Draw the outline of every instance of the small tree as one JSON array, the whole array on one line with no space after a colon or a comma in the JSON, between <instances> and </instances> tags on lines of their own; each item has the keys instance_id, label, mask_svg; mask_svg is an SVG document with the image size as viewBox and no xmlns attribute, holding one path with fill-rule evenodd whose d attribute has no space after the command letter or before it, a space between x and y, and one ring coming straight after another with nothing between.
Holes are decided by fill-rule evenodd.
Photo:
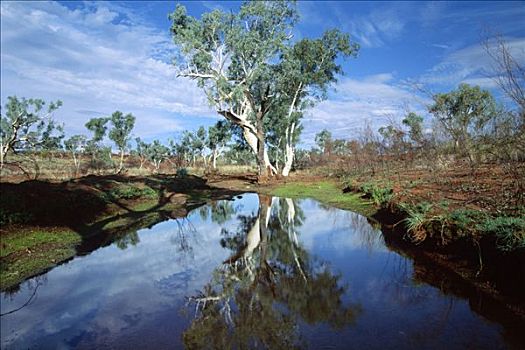
<instances>
[{"instance_id":1,"label":"small tree","mask_svg":"<svg viewBox=\"0 0 525 350\"><path fill-rule=\"evenodd\" d=\"M5 107L6 113L0 115L0 170L3 166L6 158L9 152L16 152L17 149L24 148L34 151L36 147L45 143L48 147L52 142L52 133L55 128L55 124L51 117L52 113L62 106L62 102L59 100L50 103L45 114L41 114L46 102L41 99L29 99L23 98L19 99L15 96L10 96Z\"/></svg>"},{"instance_id":2,"label":"small tree","mask_svg":"<svg viewBox=\"0 0 525 350\"><path fill-rule=\"evenodd\" d=\"M161 144L159 140L154 140L152 144L146 146L146 151L147 157L154 167L157 173L160 169L161 163L169 157L170 153L169 148Z\"/></svg>"},{"instance_id":3,"label":"small tree","mask_svg":"<svg viewBox=\"0 0 525 350\"><path fill-rule=\"evenodd\" d=\"M474 164L473 145L474 137L476 132L482 130L489 120L495 116L497 110L495 101L489 91L480 89L478 86L471 86L467 84L460 84L457 90L446 93L433 95L434 104L429 107L429 110L452 139L454 143L454 149L462 155L467 157L472 168Z\"/></svg>"},{"instance_id":4,"label":"small tree","mask_svg":"<svg viewBox=\"0 0 525 350\"><path fill-rule=\"evenodd\" d=\"M136 144L136 148L133 152L139 159L140 165L138 170L142 170L144 164L148 158L147 157L147 149L148 145L144 142L143 142L139 136L135 140Z\"/></svg>"},{"instance_id":5,"label":"small tree","mask_svg":"<svg viewBox=\"0 0 525 350\"><path fill-rule=\"evenodd\" d=\"M75 176L79 176L78 175L80 167L80 154L84 151L86 144L87 140L86 136L82 135L75 135L64 141L64 144L67 151L70 152L73 158L75 169Z\"/></svg>"},{"instance_id":6,"label":"small tree","mask_svg":"<svg viewBox=\"0 0 525 350\"><path fill-rule=\"evenodd\" d=\"M86 153L91 154L90 166L98 170L109 166L113 164L111 157L111 147L104 147L101 143L105 136L107 131L108 118L101 117L103 118L93 118L88 121L85 125L87 129L93 133L92 138L86 142Z\"/></svg>"},{"instance_id":7,"label":"small tree","mask_svg":"<svg viewBox=\"0 0 525 350\"><path fill-rule=\"evenodd\" d=\"M207 133L206 129L202 126L200 126L195 134L191 135L192 142L192 146L194 157L198 156L202 157L205 164L204 164L206 167L206 157L204 156L204 152L206 147ZM194 162L195 164L195 159Z\"/></svg>"},{"instance_id":8,"label":"small tree","mask_svg":"<svg viewBox=\"0 0 525 350\"><path fill-rule=\"evenodd\" d=\"M421 144L423 140L423 127L422 125L423 121L423 117L411 111L402 121L403 125L407 126L409 129L408 133L411 141L417 145Z\"/></svg>"},{"instance_id":9,"label":"small tree","mask_svg":"<svg viewBox=\"0 0 525 350\"><path fill-rule=\"evenodd\" d=\"M117 173L120 173L123 169L123 165L124 153L128 148L128 144L130 140L131 136L131 131L133 130L136 118L130 113L125 115L119 111L115 111L109 119L114 127L109 131L109 137L115 144L119 150L120 154L120 159L118 168Z\"/></svg>"},{"instance_id":10,"label":"small tree","mask_svg":"<svg viewBox=\"0 0 525 350\"><path fill-rule=\"evenodd\" d=\"M211 151L210 157L211 157L212 168L216 170L216 161L218 157L222 154L226 145L231 139L231 133L229 124L230 123L224 120L220 120L214 125L209 127L208 132L208 137L206 141L207 146Z\"/></svg>"},{"instance_id":11,"label":"small tree","mask_svg":"<svg viewBox=\"0 0 525 350\"><path fill-rule=\"evenodd\" d=\"M315 137L315 141L321 152L321 153L329 155L330 154L333 140L332 139L332 134L327 129L323 129L323 130L316 134Z\"/></svg>"}]
</instances>

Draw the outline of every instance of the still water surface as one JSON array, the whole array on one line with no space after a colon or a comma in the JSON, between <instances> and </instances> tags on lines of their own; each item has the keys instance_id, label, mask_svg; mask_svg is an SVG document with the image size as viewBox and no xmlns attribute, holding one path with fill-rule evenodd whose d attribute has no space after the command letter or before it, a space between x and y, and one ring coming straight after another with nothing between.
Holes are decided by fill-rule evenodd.
<instances>
[{"instance_id":1,"label":"still water surface","mask_svg":"<svg viewBox=\"0 0 525 350\"><path fill-rule=\"evenodd\" d=\"M380 231L372 227L364 217L354 213L326 207L312 200L294 200L246 194L231 201L221 201L196 209L185 219L171 220L132 233L109 246L100 248L85 256L80 256L40 276L24 282L17 293L1 295L1 313L18 308L30 299L29 304L18 311L1 318L1 347L7 349L64 349L71 348L88 349L119 348L123 349L239 348L383 349L387 348L404 349L491 349L506 348L502 327L472 312L465 300L449 295L414 278L412 261L385 247Z\"/></svg>"}]
</instances>

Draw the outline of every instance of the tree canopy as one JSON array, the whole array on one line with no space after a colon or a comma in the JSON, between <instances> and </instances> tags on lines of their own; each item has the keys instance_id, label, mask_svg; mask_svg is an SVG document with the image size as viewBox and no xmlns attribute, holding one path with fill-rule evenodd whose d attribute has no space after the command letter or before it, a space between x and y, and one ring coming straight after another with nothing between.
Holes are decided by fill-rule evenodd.
<instances>
[{"instance_id":1,"label":"tree canopy","mask_svg":"<svg viewBox=\"0 0 525 350\"><path fill-rule=\"evenodd\" d=\"M243 136L258 159L260 174L266 174L268 169L277 170L268 157L266 134L269 130L283 130L287 157L285 168L292 165L294 145L298 138L294 133L299 131L299 120L303 109L326 96L327 88L336 81L337 74L343 73L337 58L357 54L358 45L350 41L349 36L335 29L327 32L319 39L293 40L292 30L298 19L298 14L294 3L285 1L258 1L243 3L238 13L228 13L218 10L203 14L200 19L188 15L184 6L178 4L176 9L169 17L172 22L172 36L179 50L177 61L180 76L196 80L199 87L204 90L210 103L218 113L242 129Z\"/></svg>"}]
</instances>

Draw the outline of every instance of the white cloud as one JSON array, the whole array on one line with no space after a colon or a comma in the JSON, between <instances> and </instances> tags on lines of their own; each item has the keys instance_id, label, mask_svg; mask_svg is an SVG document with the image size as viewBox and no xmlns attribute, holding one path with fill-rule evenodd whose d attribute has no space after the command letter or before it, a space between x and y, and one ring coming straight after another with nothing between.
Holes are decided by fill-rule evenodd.
<instances>
[{"instance_id":1,"label":"white cloud","mask_svg":"<svg viewBox=\"0 0 525 350\"><path fill-rule=\"evenodd\" d=\"M486 88L492 88L496 86L490 77L495 76L494 63L481 44L474 44L453 52L446 56L443 60L433 67L426 73L422 75L421 82L427 84L434 84L448 87L448 88L456 86L460 83L467 83L476 84ZM515 60L523 65L525 62L525 38L506 38L509 50Z\"/></svg>"},{"instance_id":2,"label":"white cloud","mask_svg":"<svg viewBox=\"0 0 525 350\"><path fill-rule=\"evenodd\" d=\"M313 146L314 135L324 128L330 130L336 138L348 138L357 137L365 122L369 122L373 130L377 130L381 126L389 122L392 118L398 120L409 110L423 113L423 105L428 101L407 88L395 84L392 73L384 73L366 77L362 79L344 79L338 84L336 92L327 100L320 103L307 113L303 123L305 128L303 134L304 146Z\"/></svg>"},{"instance_id":3,"label":"white cloud","mask_svg":"<svg viewBox=\"0 0 525 350\"><path fill-rule=\"evenodd\" d=\"M365 47L378 47L382 46L388 41L396 39L402 35L406 22L401 14L399 10L399 6L374 10L366 16L353 17L350 21L344 14L340 12L336 14L340 21L358 42Z\"/></svg>"},{"instance_id":4,"label":"white cloud","mask_svg":"<svg viewBox=\"0 0 525 350\"><path fill-rule=\"evenodd\" d=\"M57 119L66 123L66 130L70 133L84 132L84 123L93 116L107 114L117 110L134 113L137 117L135 133L145 137L172 132L181 128L182 116L193 116L216 117L208 106L202 92L190 81L176 78L175 71L167 60L172 54L172 46L168 31L160 31L141 23L127 11L119 12L120 8L111 4L87 4L79 9L72 10L57 3L39 2L1 2L2 72L2 103L10 95L29 97L41 97L48 100L61 99L65 104L57 113ZM88 116L85 111L92 111L96 113Z\"/></svg>"}]
</instances>

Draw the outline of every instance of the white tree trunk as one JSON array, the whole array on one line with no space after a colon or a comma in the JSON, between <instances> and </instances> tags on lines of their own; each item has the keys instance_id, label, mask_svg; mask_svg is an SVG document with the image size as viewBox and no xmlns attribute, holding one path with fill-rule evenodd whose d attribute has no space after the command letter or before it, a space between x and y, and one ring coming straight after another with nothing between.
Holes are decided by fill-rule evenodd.
<instances>
[{"instance_id":1,"label":"white tree trunk","mask_svg":"<svg viewBox=\"0 0 525 350\"><path fill-rule=\"evenodd\" d=\"M287 176L288 176L292 166L294 158L295 150L293 144L293 135L295 127L295 123L293 123L290 127L286 129L285 140L285 152L284 150L285 157L284 166L282 171L282 175L286 177Z\"/></svg>"},{"instance_id":2,"label":"white tree trunk","mask_svg":"<svg viewBox=\"0 0 525 350\"><path fill-rule=\"evenodd\" d=\"M216 160L218 156L218 151L216 147L213 151L212 158L212 168L215 169L216 169Z\"/></svg>"},{"instance_id":3,"label":"white tree trunk","mask_svg":"<svg viewBox=\"0 0 525 350\"><path fill-rule=\"evenodd\" d=\"M76 153L75 151L72 151L73 161L74 159L75 173L74 177L78 176L80 165L80 159L77 158Z\"/></svg>"},{"instance_id":4,"label":"white tree trunk","mask_svg":"<svg viewBox=\"0 0 525 350\"><path fill-rule=\"evenodd\" d=\"M299 244L295 230L294 224L295 216L295 206L292 199L286 197L285 201L287 204L287 209L288 231L288 235L291 242L292 251L294 258L294 260L301 275L305 282L307 282L307 278L298 258L295 246L298 246Z\"/></svg>"},{"instance_id":5,"label":"white tree trunk","mask_svg":"<svg viewBox=\"0 0 525 350\"><path fill-rule=\"evenodd\" d=\"M243 130L243 135L248 144L254 153L256 155L257 155L258 147L258 143L256 135L255 135L246 127L241 126ZM270 168L273 175L277 173L277 171L270 161L269 158L266 148L264 150L264 161L265 167Z\"/></svg>"}]
</instances>

